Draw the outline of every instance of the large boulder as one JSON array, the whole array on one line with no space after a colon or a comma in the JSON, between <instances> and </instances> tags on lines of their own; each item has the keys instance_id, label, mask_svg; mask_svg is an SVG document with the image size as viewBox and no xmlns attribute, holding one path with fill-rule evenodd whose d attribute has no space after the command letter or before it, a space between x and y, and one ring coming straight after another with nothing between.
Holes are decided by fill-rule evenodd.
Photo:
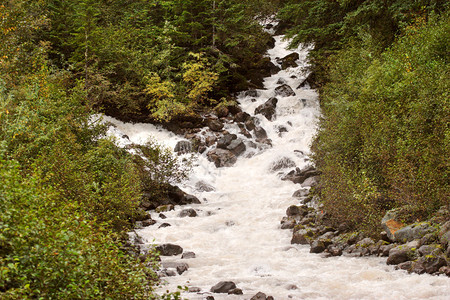
<instances>
[{"instance_id":1,"label":"large boulder","mask_svg":"<svg viewBox=\"0 0 450 300\"><path fill-rule=\"evenodd\" d=\"M216 119L209 119L207 122L207 126L213 131L221 131L223 129L224 125L220 120Z\"/></svg>"},{"instance_id":2,"label":"large boulder","mask_svg":"<svg viewBox=\"0 0 450 300\"><path fill-rule=\"evenodd\" d=\"M291 240L291 244L299 244L306 245L310 243L312 235L311 232L305 229L301 229L294 232Z\"/></svg>"},{"instance_id":3,"label":"large boulder","mask_svg":"<svg viewBox=\"0 0 450 300\"><path fill-rule=\"evenodd\" d=\"M237 288L235 283L230 281L222 281L218 283L211 288L210 291L214 293L227 293Z\"/></svg>"},{"instance_id":4,"label":"large boulder","mask_svg":"<svg viewBox=\"0 0 450 300\"><path fill-rule=\"evenodd\" d=\"M232 151L224 149L217 148L212 150L207 153L208 160L214 163L217 168L224 167L229 167L233 165L237 160L236 156Z\"/></svg>"},{"instance_id":5,"label":"large boulder","mask_svg":"<svg viewBox=\"0 0 450 300\"><path fill-rule=\"evenodd\" d=\"M256 126L254 129L254 133L257 139L263 140L267 138L267 133L264 128L260 127L261 126Z\"/></svg>"},{"instance_id":6,"label":"large boulder","mask_svg":"<svg viewBox=\"0 0 450 300\"><path fill-rule=\"evenodd\" d=\"M186 193L176 186L168 185L164 196L160 197L154 197L153 191L149 190L143 192L140 206L145 210L150 210L155 209L159 207L172 207L176 205L197 204L201 203L198 198L192 195Z\"/></svg>"},{"instance_id":7,"label":"large boulder","mask_svg":"<svg viewBox=\"0 0 450 300\"><path fill-rule=\"evenodd\" d=\"M394 237L395 232L396 232L405 226L399 219L398 217L399 211L399 209L388 210L383 218L381 222L382 227L385 232L386 232L388 237L391 241L395 241L395 235Z\"/></svg>"},{"instance_id":8,"label":"large boulder","mask_svg":"<svg viewBox=\"0 0 450 300\"><path fill-rule=\"evenodd\" d=\"M420 239L426 235L426 234L431 233L436 231L436 228L425 222L421 222L423 223L417 223L403 227L394 232L394 237L396 242L404 243L419 239Z\"/></svg>"},{"instance_id":9,"label":"large boulder","mask_svg":"<svg viewBox=\"0 0 450 300\"><path fill-rule=\"evenodd\" d=\"M163 244L156 247L156 250L159 251L160 255L163 256L173 256L178 255L183 253L183 249L181 246L168 243L169 244Z\"/></svg>"},{"instance_id":10,"label":"large boulder","mask_svg":"<svg viewBox=\"0 0 450 300\"><path fill-rule=\"evenodd\" d=\"M427 273L431 274L436 273L440 270L441 267L447 266L447 262L444 257L443 255L433 256L435 255L426 255L428 256L424 256L420 257L413 263L411 271L418 274Z\"/></svg>"},{"instance_id":11,"label":"large boulder","mask_svg":"<svg viewBox=\"0 0 450 300\"><path fill-rule=\"evenodd\" d=\"M438 234L441 243L444 247L449 246L450 246L450 221L447 221L446 223L442 225L440 230Z\"/></svg>"},{"instance_id":12,"label":"large boulder","mask_svg":"<svg viewBox=\"0 0 450 300\"><path fill-rule=\"evenodd\" d=\"M227 148L233 140L237 139L237 135L235 134L225 134L224 136L217 141L217 147L223 149L227 149Z\"/></svg>"},{"instance_id":13,"label":"large boulder","mask_svg":"<svg viewBox=\"0 0 450 300\"><path fill-rule=\"evenodd\" d=\"M281 59L281 68L284 70L290 67L296 67L299 65L295 62L299 59L299 54L294 52L282 58Z\"/></svg>"},{"instance_id":14,"label":"large boulder","mask_svg":"<svg viewBox=\"0 0 450 300\"><path fill-rule=\"evenodd\" d=\"M279 96L284 97L294 96L296 95L292 88L288 85L286 84L285 84L278 86L275 90L275 94Z\"/></svg>"},{"instance_id":15,"label":"large boulder","mask_svg":"<svg viewBox=\"0 0 450 300\"><path fill-rule=\"evenodd\" d=\"M301 184L307 179L321 174L314 167L310 166L307 167L301 170L298 168L289 172L289 173L282 177L281 179L286 181L286 180Z\"/></svg>"},{"instance_id":16,"label":"large boulder","mask_svg":"<svg viewBox=\"0 0 450 300\"><path fill-rule=\"evenodd\" d=\"M245 152L246 151L246 147L242 140L243 139L237 138L239 139L232 140L230 144L226 147L226 149L231 151L234 155L238 156Z\"/></svg>"},{"instance_id":17,"label":"large boulder","mask_svg":"<svg viewBox=\"0 0 450 300\"><path fill-rule=\"evenodd\" d=\"M276 105L278 101L278 99L274 97L272 97L263 104L257 107L255 110L254 114L261 114L265 116L268 120L272 121L276 111Z\"/></svg>"}]
</instances>

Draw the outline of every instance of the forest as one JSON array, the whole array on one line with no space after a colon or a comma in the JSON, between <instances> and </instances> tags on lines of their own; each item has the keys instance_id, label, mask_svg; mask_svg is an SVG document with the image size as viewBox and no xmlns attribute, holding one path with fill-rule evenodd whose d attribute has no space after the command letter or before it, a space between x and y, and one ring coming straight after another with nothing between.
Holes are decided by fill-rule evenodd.
<instances>
[{"instance_id":1,"label":"forest","mask_svg":"<svg viewBox=\"0 0 450 300\"><path fill-rule=\"evenodd\" d=\"M448 1L438 0L315 0L200 0L3 0L0 7L0 299L177 299L177 294L156 295L153 290L158 284L155 255L139 256L128 243L127 232L146 214L138 207L144 188L153 187L155 198L167 188L166 182L184 177L183 168L168 158L166 150L155 144L148 145L147 157L153 164L165 167L148 170L137 157L118 147L106 135L106 126L92 120L92 115L100 112L123 120L159 123L178 122L232 101L236 92L259 87L265 62L264 55L273 40L260 23L267 18L278 17L293 45L314 44L310 57L312 76L320 94L322 114L318 133L312 145L316 167L322 173L321 182L315 191L336 224L344 223L351 229L378 233L380 219L387 210L401 207L404 220L427 220L442 207L450 205L449 178L450 96L449 63L450 26Z\"/></svg>"}]
</instances>

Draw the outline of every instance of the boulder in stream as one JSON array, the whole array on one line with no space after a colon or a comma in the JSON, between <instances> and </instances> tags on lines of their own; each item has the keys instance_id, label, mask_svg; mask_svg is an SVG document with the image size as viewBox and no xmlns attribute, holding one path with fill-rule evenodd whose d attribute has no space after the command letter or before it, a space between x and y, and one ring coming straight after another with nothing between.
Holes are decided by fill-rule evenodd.
<instances>
[{"instance_id":1,"label":"boulder in stream","mask_svg":"<svg viewBox=\"0 0 450 300\"><path fill-rule=\"evenodd\" d=\"M228 292L237 288L235 283L231 281L222 281L218 283L211 288L210 291L214 293L228 293Z\"/></svg>"},{"instance_id":2,"label":"boulder in stream","mask_svg":"<svg viewBox=\"0 0 450 300\"><path fill-rule=\"evenodd\" d=\"M217 148L212 150L207 153L208 160L214 163L217 168L224 167L229 167L233 165L237 160L236 156L232 151L224 149Z\"/></svg>"},{"instance_id":3,"label":"boulder in stream","mask_svg":"<svg viewBox=\"0 0 450 300\"><path fill-rule=\"evenodd\" d=\"M272 97L263 104L257 107L255 110L254 114L261 114L265 116L268 120L272 121L276 111L276 105L278 101L278 99L274 97Z\"/></svg>"},{"instance_id":4,"label":"boulder in stream","mask_svg":"<svg viewBox=\"0 0 450 300\"><path fill-rule=\"evenodd\" d=\"M156 250L159 251L161 256L173 256L181 254L183 252L183 248L181 246L173 244L167 243L168 244L163 244L156 247Z\"/></svg>"},{"instance_id":5,"label":"boulder in stream","mask_svg":"<svg viewBox=\"0 0 450 300\"><path fill-rule=\"evenodd\" d=\"M285 84L278 86L275 90L275 94L278 96L285 97L294 96L296 95L292 88L288 85L286 84Z\"/></svg>"}]
</instances>

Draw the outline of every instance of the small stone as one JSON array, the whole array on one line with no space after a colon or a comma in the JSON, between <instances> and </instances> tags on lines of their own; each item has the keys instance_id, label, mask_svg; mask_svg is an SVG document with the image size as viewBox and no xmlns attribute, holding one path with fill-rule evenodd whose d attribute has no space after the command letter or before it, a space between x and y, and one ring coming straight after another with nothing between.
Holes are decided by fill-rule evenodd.
<instances>
[{"instance_id":1,"label":"small stone","mask_svg":"<svg viewBox=\"0 0 450 300\"><path fill-rule=\"evenodd\" d=\"M228 290L228 294L240 295L244 294L243 293L242 289L238 288L234 288L236 289L233 289L229 291Z\"/></svg>"},{"instance_id":2,"label":"small stone","mask_svg":"<svg viewBox=\"0 0 450 300\"><path fill-rule=\"evenodd\" d=\"M189 259L196 258L196 254L193 252L185 252L183 253L181 258L184 259Z\"/></svg>"},{"instance_id":3,"label":"small stone","mask_svg":"<svg viewBox=\"0 0 450 300\"><path fill-rule=\"evenodd\" d=\"M197 216L197 212L194 209L190 208L188 209L184 209L180 212L178 216L182 218L185 217L195 217Z\"/></svg>"},{"instance_id":4,"label":"small stone","mask_svg":"<svg viewBox=\"0 0 450 300\"><path fill-rule=\"evenodd\" d=\"M316 240L312 242L310 250L310 253L319 253L323 252L326 248L326 247L323 241L319 240Z\"/></svg>"},{"instance_id":5,"label":"small stone","mask_svg":"<svg viewBox=\"0 0 450 300\"><path fill-rule=\"evenodd\" d=\"M167 218L164 214L160 213L159 216L161 219L166 219Z\"/></svg>"},{"instance_id":6,"label":"small stone","mask_svg":"<svg viewBox=\"0 0 450 300\"><path fill-rule=\"evenodd\" d=\"M192 293L196 293L201 292L201 288L197 287L189 287L188 290L188 292Z\"/></svg>"},{"instance_id":7,"label":"small stone","mask_svg":"<svg viewBox=\"0 0 450 300\"><path fill-rule=\"evenodd\" d=\"M258 292L257 294L253 296L250 300L266 300L266 296L267 298L266 294L262 293L263 292Z\"/></svg>"},{"instance_id":8,"label":"small stone","mask_svg":"<svg viewBox=\"0 0 450 300\"><path fill-rule=\"evenodd\" d=\"M156 221L152 219L149 219L142 221L142 226L145 227L146 227L156 224Z\"/></svg>"},{"instance_id":9,"label":"small stone","mask_svg":"<svg viewBox=\"0 0 450 300\"><path fill-rule=\"evenodd\" d=\"M162 228L169 227L172 225L168 223L164 223L162 224L157 228Z\"/></svg>"}]
</instances>

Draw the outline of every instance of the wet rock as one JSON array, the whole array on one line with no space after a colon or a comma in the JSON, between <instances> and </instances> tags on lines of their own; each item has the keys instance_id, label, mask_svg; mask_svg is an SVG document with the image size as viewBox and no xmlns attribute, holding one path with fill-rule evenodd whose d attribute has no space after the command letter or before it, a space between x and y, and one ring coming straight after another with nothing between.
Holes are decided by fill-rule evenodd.
<instances>
[{"instance_id":1,"label":"wet rock","mask_svg":"<svg viewBox=\"0 0 450 300\"><path fill-rule=\"evenodd\" d=\"M395 247L389 251L389 255L387 260L387 264L390 265L397 265L404 262L409 261L411 257L408 249L403 249L399 247Z\"/></svg>"},{"instance_id":2,"label":"wet rock","mask_svg":"<svg viewBox=\"0 0 450 300\"><path fill-rule=\"evenodd\" d=\"M409 272L411 271L413 266L413 262L411 261L408 261L401 263L397 265L395 269L405 270Z\"/></svg>"},{"instance_id":3,"label":"wet rock","mask_svg":"<svg viewBox=\"0 0 450 300\"><path fill-rule=\"evenodd\" d=\"M287 216L297 216L302 217L307 215L308 214L308 210L306 206L301 206L291 205L291 206L287 208L286 213Z\"/></svg>"},{"instance_id":4,"label":"wet rock","mask_svg":"<svg viewBox=\"0 0 450 300\"><path fill-rule=\"evenodd\" d=\"M244 92L244 96L251 97L257 97L259 96L259 92L258 91L254 89L249 89L251 90L248 90Z\"/></svg>"},{"instance_id":5,"label":"wet rock","mask_svg":"<svg viewBox=\"0 0 450 300\"><path fill-rule=\"evenodd\" d=\"M425 245L421 246L418 250L418 253L422 256L432 255L433 253L437 251L441 253L438 254L442 254L442 249L441 251L437 244L433 245Z\"/></svg>"},{"instance_id":6,"label":"wet rock","mask_svg":"<svg viewBox=\"0 0 450 300\"><path fill-rule=\"evenodd\" d=\"M204 192L210 192L215 191L215 188L212 186L203 181L200 181L195 184L195 189L196 187L197 191Z\"/></svg>"},{"instance_id":7,"label":"wet rock","mask_svg":"<svg viewBox=\"0 0 450 300\"><path fill-rule=\"evenodd\" d=\"M216 299L212 296L208 296L207 295L206 300L214 300Z\"/></svg>"},{"instance_id":8,"label":"wet rock","mask_svg":"<svg viewBox=\"0 0 450 300\"><path fill-rule=\"evenodd\" d=\"M318 176L314 176L306 179L305 180L301 185L303 186L301 187L312 187L317 186L320 180L320 177Z\"/></svg>"},{"instance_id":9,"label":"wet rock","mask_svg":"<svg viewBox=\"0 0 450 300\"><path fill-rule=\"evenodd\" d=\"M163 214L161 212L158 216L160 217L158 218L164 219L168 218Z\"/></svg>"},{"instance_id":10,"label":"wet rock","mask_svg":"<svg viewBox=\"0 0 450 300\"><path fill-rule=\"evenodd\" d=\"M246 151L246 147L242 140L243 139L237 138L239 139L232 140L230 144L226 147L226 149L231 151L234 155L238 156L245 152Z\"/></svg>"},{"instance_id":11,"label":"wet rock","mask_svg":"<svg viewBox=\"0 0 450 300\"><path fill-rule=\"evenodd\" d=\"M217 147L223 149L227 149L227 148L233 140L237 139L237 135L235 134L227 134L225 135L217 141Z\"/></svg>"},{"instance_id":12,"label":"wet rock","mask_svg":"<svg viewBox=\"0 0 450 300\"><path fill-rule=\"evenodd\" d=\"M418 239L420 239L427 234L436 231L436 228L432 227L429 223L423 222L425 223L418 223L407 226L405 226L400 229L399 229L394 233L395 241L402 243L404 243L412 241Z\"/></svg>"},{"instance_id":13,"label":"wet rock","mask_svg":"<svg viewBox=\"0 0 450 300\"><path fill-rule=\"evenodd\" d=\"M300 189L296 191L295 191L292 196L292 197L296 198L300 198L308 196L309 192L309 189Z\"/></svg>"},{"instance_id":14,"label":"wet rock","mask_svg":"<svg viewBox=\"0 0 450 300\"><path fill-rule=\"evenodd\" d=\"M178 141L174 149L174 151L175 153L184 154L188 153L192 151L192 145L190 141Z\"/></svg>"},{"instance_id":15,"label":"wet rock","mask_svg":"<svg viewBox=\"0 0 450 300\"><path fill-rule=\"evenodd\" d=\"M273 162L270 167L270 171L273 172L278 171L285 168L291 168L296 166L294 161L287 157L282 157Z\"/></svg>"},{"instance_id":16,"label":"wet rock","mask_svg":"<svg viewBox=\"0 0 450 300\"><path fill-rule=\"evenodd\" d=\"M259 126L257 126L254 128L254 132L257 139L267 139L267 134L265 130L263 130L265 129Z\"/></svg>"},{"instance_id":17,"label":"wet rock","mask_svg":"<svg viewBox=\"0 0 450 300\"><path fill-rule=\"evenodd\" d=\"M182 218L187 217L195 217L197 216L197 212L194 209L190 208L188 209L184 209L180 212L178 216Z\"/></svg>"},{"instance_id":18,"label":"wet rock","mask_svg":"<svg viewBox=\"0 0 450 300\"><path fill-rule=\"evenodd\" d=\"M448 244L450 247L450 221L448 221L443 225L442 225L438 235L441 243L445 248Z\"/></svg>"},{"instance_id":19,"label":"wet rock","mask_svg":"<svg viewBox=\"0 0 450 300\"><path fill-rule=\"evenodd\" d=\"M235 154L234 154L229 150L217 148L212 150L207 153L208 160L214 163L217 168L224 167L229 167L233 165L237 160L237 158Z\"/></svg>"},{"instance_id":20,"label":"wet rock","mask_svg":"<svg viewBox=\"0 0 450 300\"><path fill-rule=\"evenodd\" d=\"M253 296L250 300L267 300L267 298L266 294L262 293L263 292L258 292L257 294Z\"/></svg>"},{"instance_id":21,"label":"wet rock","mask_svg":"<svg viewBox=\"0 0 450 300\"><path fill-rule=\"evenodd\" d=\"M387 211L381 222L382 227L385 232L386 232L388 237L391 241L395 241L395 237L394 235L397 231L405 226L398 218L399 209L394 209Z\"/></svg>"},{"instance_id":22,"label":"wet rock","mask_svg":"<svg viewBox=\"0 0 450 300\"><path fill-rule=\"evenodd\" d=\"M276 105L279 99L272 97L263 104L257 107L255 110L254 114L261 114L265 116L268 120L272 121L276 111Z\"/></svg>"},{"instance_id":23,"label":"wet rock","mask_svg":"<svg viewBox=\"0 0 450 300\"><path fill-rule=\"evenodd\" d=\"M187 263L175 262L163 262L162 265L163 267L168 269L173 268L171 269L176 269L177 273L180 275L187 271L189 269L189 265Z\"/></svg>"},{"instance_id":24,"label":"wet rock","mask_svg":"<svg viewBox=\"0 0 450 300\"><path fill-rule=\"evenodd\" d=\"M176 276L176 272L173 270L171 270L163 269L161 272L160 276L163 277L171 277Z\"/></svg>"},{"instance_id":25,"label":"wet rock","mask_svg":"<svg viewBox=\"0 0 450 300\"><path fill-rule=\"evenodd\" d=\"M201 288L197 287L189 287L188 290L189 293L197 293L201 292Z\"/></svg>"},{"instance_id":26,"label":"wet rock","mask_svg":"<svg viewBox=\"0 0 450 300\"><path fill-rule=\"evenodd\" d=\"M291 181L295 183L303 184L309 178L314 177L320 174L314 167L310 166L307 167L301 170L297 167L296 169L291 171L283 177L280 179L284 180Z\"/></svg>"},{"instance_id":27,"label":"wet rock","mask_svg":"<svg viewBox=\"0 0 450 300\"><path fill-rule=\"evenodd\" d=\"M211 136L207 136L205 139L205 142L206 146L210 147L211 146L216 143L217 139L217 137L213 135L209 135Z\"/></svg>"},{"instance_id":28,"label":"wet rock","mask_svg":"<svg viewBox=\"0 0 450 300\"><path fill-rule=\"evenodd\" d=\"M207 122L207 126L213 131L221 131L223 129L224 125L220 120L216 119L209 119Z\"/></svg>"},{"instance_id":29,"label":"wet rock","mask_svg":"<svg viewBox=\"0 0 450 300\"><path fill-rule=\"evenodd\" d=\"M426 256L423 256L418 258L416 262L414 262L411 270L412 272L420 274L425 273L433 274L438 272L441 267L447 266L447 262L443 256L435 256L430 255Z\"/></svg>"},{"instance_id":30,"label":"wet rock","mask_svg":"<svg viewBox=\"0 0 450 300\"><path fill-rule=\"evenodd\" d=\"M170 204L166 205L163 205L159 206L154 210L159 213L160 212L165 212L174 210L174 205Z\"/></svg>"},{"instance_id":31,"label":"wet rock","mask_svg":"<svg viewBox=\"0 0 450 300\"><path fill-rule=\"evenodd\" d=\"M283 217L281 221L281 229L293 229L296 225L296 220L293 218L287 217Z\"/></svg>"},{"instance_id":32,"label":"wet rock","mask_svg":"<svg viewBox=\"0 0 450 300\"><path fill-rule=\"evenodd\" d=\"M275 95L283 97L295 96L296 95L295 93L289 85L285 84L284 84L280 86L279 85L276 89L275 87Z\"/></svg>"},{"instance_id":33,"label":"wet rock","mask_svg":"<svg viewBox=\"0 0 450 300\"><path fill-rule=\"evenodd\" d=\"M142 221L142 226L145 227L146 227L156 224L156 221L150 218Z\"/></svg>"},{"instance_id":34,"label":"wet rock","mask_svg":"<svg viewBox=\"0 0 450 300\"><path fill-rule=\"evenodd\" d=\"M228 293L228 292L237 288L234 282L228 281L221 281L210 289L211 292L216 293Z\"/></svg>"},{"instance_id":35,"label":"wet rock","mask_svg":"<svg viewBox=\"0 0 450 300\"><path fill-rule=\"evenodd\" d=\"M290 67L297 67L298 65L295 61L299 59L299 54L294 52L286 56L281 59L281 66L282 70L284 70Z\"/></svg>"},{"instance_id":36,"label":"wet rock","mask_svg":"<svg viewBox=\"0 0 450 300\"><path fill-rule=\"evenodd\" d=\"M307 245L311 239L310 233L306 230L304 229L302 229L294 232L291 240L291 244L298 244Z\"/></svg>"},{"instance_id":37,"label":"wet rock","mask_svg":"<svg viewBox=\"0 0 450 300\"><path fill-rule=\"evenodd\" d=\"M243 293L242 289L238 288L234 288L236 289L233 289L229 291L228 290L228 294L237 295L243 295Z\"/></svg>"},{"instance_id":38,"label":"wet rock","mask_svg":"<svg viewBox=\"0 0 450 300\"><path fill-rule=\"evenodd\" d=\"M236 121L234 122L239 122L243 123L249 120L251 117L248 113L244 112L240 112L236 114L234 120ZM249 130L251 130L250 128Z\"/></svg>"},{"instance_id":39,"label":"wet rock","mask_svg":"<svg viewBox=\"0 0 450 300\"><path fill-rule=\"evenodd\" d=\"M160 255L163 256L173 256L181 254L183 252L183 248L178 245L167 243L169 244L163 244L156 247L156 250L159 251Z\"/></svg>"},{"instance_id":40,"label":"wet rock","mask_svg":"<svg viewBox=\"0 0 450 300\"><path fill-rule=\"evenodd\" d=\"M222 105L220 106L219 106L215 108L215 112L217 116L218 117L220 118L227 117L229 113L229 111L228 107Z\"/></svg>"},{"instance_id":41,"label":"wet rock","mask_svg":"<svg viewBox=\"0 0 450 300\"><path fill-rule=\"evenodd\" d=\"M246 129L250 131L254 130L256 126L254 120L252 119L248 119L250 120L245 121L245 125Z\"/></svg>"},{"instance_id":42,"label":"wet rock","mask_svg":"<svg viewBox=\"0 0 450 300\"><path fill-rule=\"evenodd\" d=\"M157 228L163 228L172 226L168 223L164 223L162 224Z\"/></svg>"},{"instance_id":43,"label":"wet rock","mask_svg":"<svg viewBox=\"0 0 450 300\"><path fill-rule=\"evenodd\" d=\"M379 251L379 255L384 257L388 257L389 255L390 250L396 247L396 245L394 244L390 244L388 245L384 245L380 246Z\"/></svg>"},{"instance_id":44,"label":"wet rock","mask_svg":"<svg viewBox=\"0 0 450 300\"><path fill-rule=\"evenodd\" d=\"M449 277L450 277L450 266L444 266L440 268L439 271L440 274L444 274Z\"/></svg>"},{"instance_id":45,"label":"wet rock","mask_svg":"<svg viewBox=\"0 0 450 300\"><path fill-rule=\"evenodd\" d=\"M334 244L330 245L327 248L328 253L329 253L333 256L341 256L343 253L344 247L341 245L332 245Z\"/></svg>"},{"instance_id":46,"label":"wet rock","mask_svg":"<svg viewBox=\"0 0 450 300\"><path fill-rule=\"evenodd\" d=\"M196 254L193 252L185 252L183 253L181 258L184 259L191 259L196 257Z\"/></svg>"},{"instance_id":47,"label":"wet rock","mask_svg":"<svg viewBox=\"0 0 450 300\"><path fill-rule=\"evenodd\" d=\"M311 244L310 253L319 253L323 252L326 248L325 243L323 241L319 240L314 240Z\"/></svg>"}]
</instances>

